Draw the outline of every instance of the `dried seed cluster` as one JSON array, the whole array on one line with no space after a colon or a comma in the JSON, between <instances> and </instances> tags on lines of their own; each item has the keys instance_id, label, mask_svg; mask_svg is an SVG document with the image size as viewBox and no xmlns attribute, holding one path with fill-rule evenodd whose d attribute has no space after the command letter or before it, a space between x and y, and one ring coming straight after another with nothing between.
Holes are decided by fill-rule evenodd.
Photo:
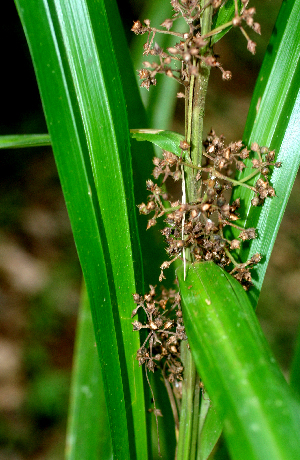
<instances>
[{"instance_id":1,"label":"dried seed cluster","mask_svg":"<svg viewBox=\"0 0 300 460\"><path fill-rule=\"evenodd\" d=\"M158 56L160 62L143 62L144 68L138 71L141 81L141 86L149 90L151 85L156 85L156 74L164 74L175 79L182 84L187 87L189 83L191 75L199 75L200 64L203 63L211 67L216 67L220 69L224 80L230 80L232 75L230 71L225 71L209 46L210 38L223 30L223 26L217 28L206 34L201 33L200 21L205 9L212 6L215 14L220 7L224 5L227 1L215 0L210 0L201 8L199 0L170 0L174 13L171 19L166 19L160 26L167 30L161 30L150 26L150 19L144 19L144 26L139 20L135 22L131 30L136 34L143 34L148 33L148 38L144 48L144 55ZM251 40L242 25L244 23L251 28L257 33L261 33L259 23L254 21L255 8L246 8L250 0L242 0L242 10L239 12L237 0L235 0L235 14L232 20L226 24L226 28L231 25L239 28L244 36L247 40L247 48L251 53L255 54L256 43ZM154 41L156 33L163 33L178 37L180 41L165 51ZM189 30L185 33L172 32L173 23L180 17L184 18Z\"/></svg>"},{"instance_id":2,"label":"dried seed cluster","mask_svg":"<svg viewBox=\"0 0 300 460\"><path fill-rule=\"evenodd\" d=\"M141 297L138 293L133 295L134 301L137 306L132 313L133 318L141 307L146 314L147 321L144 324L137 320L132 323L134 331L146 330L148 334L143 344L137 352L137 358L140 365L145 364L150 371L154 372L155 368L161 368L170 383L174 383L175 381L182 380L183 367L180 360L180 352L179 345L180 341L186 339L185 330L183 323L180 301L180 294L173 290L166 291L164 288L158 297L154 286L150 286L150 292Z\"/></svg>"},{"instance_id":3,"label":"dried seed cluster","mask_svg":"<svg viewBox=\"0 0 300 460\"><path fill-rule=\"evenodd\" d=\"M192 163L191 147L186 140L180 142L180 146L182 153L181 158L168 151L163 151L163 158L154 158L154 180L161 179L161 185L148 180L146 184L149 193L148 202L137 205L141 214L152 215L148 221L147 229L154 226L159 218L163 216L166 226L162 231L167 243L166 251L170 258L161 265L160 283L165 277L163 272L177 259L196 261L212 261L229 271L247 290L251 284L251 276L250 269L261 260L260 254L256 254L244 263L237 262L234 251L240 248L242 242L256 237L255 229L238 226L240 202L239 198L230 204L230 193L233 186L243 186L253 191L252 206L261 205L267 197L275 197L275 192L269 181L270 170L274 167L280 167L280 162L274 162L276 153L253 142L250 150L239 141L226 145L224 137L219 136L212 130L203 144L203 164L196 165ZM185 87L185 92L178 92L177 97L191 96L194 82L201 79L203 68L215 67L220 69L223 80L231 80L231 72L224 70L213 51L210 38L229 26L238 27L247 41L247 49L254 54L256 45L249 37L244 27L244 23L260 35L260 25L254 21L255 8L248 8L249 0L234 0L235 12L233 19L225 24L208 32L201 30L201 24L206 8L213 8L215 14L228 0L207 0L202 7L199 0L170 0L174 13L171 19L167 19L161 24L162 30L151 26L150 19L145 19L143 25L139 20L134 23L132 30L135 34L148 34L147 41L144 47L144 55L157 57L156 61L143 63L144 68L138 71L142 86L149 90L150 86L156 85L156 74L164 74L176 80ZM146 330L147 336L136 354L140 365L145 365L147 378L147 370L154 372L156 368L161 370L167 389L171 384L178 408L177 388L182 380L183 368L180 358L180 342L186 338L181 309L179 292L164 290L157 296L155 287L150 286L150 292L142 296L138 294L133 295L136 306L132 313L133 318L141 308L147 317L144 322L136 320L132 323L134 331ZM195 201L190 203L172 202L165 191L164 184L168 176L175 181L182 179L182 172L194 167L193 181L198 189ZM157 33L172 35L179 41L165 51L154 41ZM235 169L241 171L252 163L249 175L240 182L232 178ZM187 33L180 33L172 30L174 22L182 16L187 26ZM238 236L230 239L230 227L239 230ZM171 402L174 418L178 420L177 410ZM157 419L158 411L154 404L154 411ZM187 108L192 103L188 99Z\"/></svg>"},{"instance_id":4,"label":"dried seed cluster","mask_svg":"<svg viewBox=\"0 0 300 460\"><path fill-rule=\"evenodd\" d=\"M256 233L254 228L245 229L236 223L240 218L238 211L240 207L240 199L236 199L233 203L229 203L230 195L227 191L235 185L246 187L254 191L253 206L261 205L266 198L275 196L275 192L269 183L270 166L280 167L280 162L274 162L275 152L265 147L259 147L257 143L253 143L250 150L243 146L242 140L226 145L223 136L218 137L212 129L204 143L205 150L203 154L206 159L206 165L198 168L197 178L200 190L198 202L183 204L179 201L166 203L167 196L162 187L156 184L151 180L147 180L147 188L150 192L147 204L143 203L138 206L140 213L147 215L154 211L154 216L149 219L147 229L156 224L158 218L164 215L167 226L162 231L167 243L167 252L171 260L165 261L161 266L160 282L164 277L163 271L167 268L177 259L183 257L183 249L188 249L191 258L197 261L213 261L224 268L228 267L231 274L247 289L251 284L251 278L250 269L261 260L260 254L255 254L247 263L237 263L231 252L240 248L241 242L256 238ZM168 176L178 181L181 174L181 165L196 168L172 153L163 151L164 159L154 158L153 176L157 179L162 175L164 182ZM241 171L246 167L245 161L251 158L253 171L241 183L231 178L234 167ZM224 235L224 227L232 227L239 230L238 238L230 239ZM252 179L257 181L252 185L246 183Z\"/></svg>"}]
</instances>

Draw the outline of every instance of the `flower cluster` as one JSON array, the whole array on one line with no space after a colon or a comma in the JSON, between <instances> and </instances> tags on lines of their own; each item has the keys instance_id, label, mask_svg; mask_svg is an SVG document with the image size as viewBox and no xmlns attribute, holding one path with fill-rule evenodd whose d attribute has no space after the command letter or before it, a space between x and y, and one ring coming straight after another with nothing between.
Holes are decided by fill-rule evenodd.
<instances>
[{"instance_id":1,"label":"flower cluster","mask_svg":"<svg viewBox=\"0 0 300 460\"><path fill-rule=\"evenodd\" d=\"M154 216L149 219L147 229L156 224L157 218L164 216L167 225L162 231L167 243L166 250L171 260L165 261L161 266L160 282L164 277L163 271L171 265L176 259L184 257L183 250L189 249L190 258L196 261L212 261L224 268L228 267L231 274L247 289L251 284L251 276L250 269L261 260L260 254L255 254L247 263L238 263L231 252L240 248L242 242L256 238L255 228L245 228L238 226L240 202L239 198L230 204L230 190L233 185L243 186L253 191L252 205L256 206L262 204L266 198L275 196L275 192L269 183L270 166L280 167L280 162L274 162L275 152L253 143L250 150L243 146L242 140L226 145L223 136L218 137L212 129L204 143L207 165L200 167L196 167L169 152L163 151L163 159L154 158L155 167L153 173L156 179L162 175L164 181L169 176L176 180L180 179L181 171L180 166L196 168L198 172L196 178L199 182L201 188L201 195L196 202L183 204L178 201L165 204L168 197L164 190L151 180L147 180L147 188L151 193L147 204L143 203L138 206L140 213L147 215L154 211ZM245 161L250 159L252 163L252 172L240 182L231 178L234 167L241 171L246 167ZM224 232L224 227L238 229L238 238L229 239L228 232ZM254 185L247 184L250 180L255 181Z\"/></svg>"},{"instance_id":2,"label":"flower cluster","mask_svg":"<svg viewBox=\"0 0 300 460\"><path fill-rule=\"evenodd\" d=\"M279 169L281 162L274 162L275 156L275 150L270 151L267 147L261 147L256 143L251 143L251 151L242 145L242 141L231 143L227 146L224 143L224 136L218 137L212 129L203 145L207 148L203 154L213 163L216 176L220 178L219 172L223 172L222 176L227 175L225 180L229 181L232 174L232 166L241 172L246 167L245 160L251 157L252 167L255 171L242 181L245 182L258 175L260 176L257 180L254 187L245 184L241 184L253 190L255 196L252 200L252 206L262 205L266 197L275 197L275 190L270 186L268 178L270 171L270 166L274 166ZM235 183L238 181L231 181Z\"/></svg>"},{"instance_id":3,"label":"flower cluster","mask_svg":"<svg viewBox=\"0 0 300 460\"><path fill-rule=\"evenodd\" d=\"M162 369L169 382L174 383L175 381L182 380L183 367L180 360L180 352L179 345L180 341L186 339L185 330L183 323L180 301L180 294L173 290L166 291L164 288L159 296L156 295L155 287L150 285L150 292L141 297L138 293L133 295L134 301L137 306L132 313L133 318L141 307L146 314L146 321L144 324L137 320L132 323L134 331L139 331L144 328L147 332L147 336L143 344L137 352L137 358L140 365L146 364L147 369L153 372L158 367Z\"/></svg>"},{"instance_id":4,"label":"flower cluster","mask_svg":"<svg viewBox=\"0 0 300 460\"><path fill-rule=\"evenodd\" d=\"M209 1L201 8L199 0L171 0L171 4L174 10L174 14L171 19L166 19L160 26L167 30L162 30L152 27L149 19L144 19L144 26L138 19L134 24L131 30L136 34L143 34L148 33L148 38L144 48L144 55L157 56L160 62L151 62L147 61L143 62L144 68L138 71L141 81L141 86L149 90L151 85L156 85L156 74L164 74L175 79L180 83L187 87L189 83L191 75L199 76L200 64L203 63L211 67L216 67L220 69L224 80L230 80L232 75L230 71L225 71L218 60L209 47L210 38L222 31L225 25L217 28L206 34L201 33L200 19L207 7L214 7L215 14L225 1L213 0ZM260 24L254 21L255 8L246 9L250 0L242 0L242 9L239 11L237 0L235 0L235 14L232 20L226 23L226 27L231 26L239 28L247 40L247 49L254 54L256 45L249 37L242 24L245 22L247 26L251 27L256 33L260 34ZM156 33L164 33L177 37L180 41L165 51L154 41ZM178 17L183 17L189 29L187 33L180 33L171 31L174 22Z\"/></svg>"}]
</instances>

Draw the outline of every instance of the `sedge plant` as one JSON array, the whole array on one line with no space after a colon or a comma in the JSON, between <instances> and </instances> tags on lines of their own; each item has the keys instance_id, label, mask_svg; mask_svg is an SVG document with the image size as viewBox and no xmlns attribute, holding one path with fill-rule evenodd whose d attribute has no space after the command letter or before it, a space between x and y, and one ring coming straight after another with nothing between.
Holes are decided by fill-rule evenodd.
<instances>
[{"instance_id":1,"label":"sedge plant","mask_svg":"<svg viewBox=\"0 0 300 460\"><path fill-rule=\"evenodd\" d=\"M224 136L212 130L207 136L203 133L206 94L211 67L221 70L220 77L227 81L231 76L214 52L214 44L233 27L239 28L249 52L255 53L254 33L260 33L260 26L255 20L255 5L249 7L248 0L171 0L172 12L162 20L160 27L152 26L151 18L134 22L133 31L138 35L146 34L144 68L138 72L145 91L156 84L156 74L183 85L177 96L185 99L185 135L147 127L146 115L137 87L116 3L112 0L15 0L31 53L50 135L4 137L1 141L3 147L52 144L85 282L77 343L66 454L67 459L115 458L119 460L156 458L201 459L213 458L213 451L222 432L231 459L297 459L300 455L299 424L300 420L299 385L295 377L299 364L296 353L290 387L285 380L267 344L254 312L274 241L299 164L299 85L297 74L300 51L300 0L287 0L283 2L253 96L243 139L226 145ZM182 200L171 201L163 184L168 176L181 184ZM168 258L154 233L158 218L167 224L162 231L167 243ZM159 285L171 270L176 265L177 286L164 288ZM154 182L151 178L151 143L163 148L163 156L154 158ZM147 231L136 215L137 205L141 214L151 214ZM167 45L159 44L159 33L172 39ZM176 20L180 17L186 30L176 31ZM144 188L145 183L150 194L148 201Z\"/></svg>"}]
</instances>

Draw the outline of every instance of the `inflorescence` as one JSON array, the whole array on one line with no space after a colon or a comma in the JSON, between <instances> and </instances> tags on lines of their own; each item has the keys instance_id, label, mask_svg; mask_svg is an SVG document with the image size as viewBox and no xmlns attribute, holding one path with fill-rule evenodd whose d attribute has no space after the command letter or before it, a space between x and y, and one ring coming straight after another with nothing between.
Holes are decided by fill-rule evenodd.
<instances>
[{"instance_id":1,"label":"inflorescence","mask_svg":"<svg viewBox=\"0 0 300 460\"><path fill-rule=\"evenodd\" d=\"M152 211L155 215L149 219L147 229L156 224L158 218L164 216L168 225L162 231L167 243L167 253L171 259L162 263L161 268L160 282L164 277L163 271L171 265L176 259L181 258L184 248L189 250L190 258L196 261L212 261L224 268L231 266L230 272L247 290L251 284L251 278L250 269L261 260L260 254L255 254L247 263L238 263L230 252L240 248L242 242L256 238L255 228L245 228L238 226L240 202L239 198L230 204L230 195L227 191L236 186L246 187L254 192L252 202L253 206L261 205L267 197L275 197L275 191L269 182L270 166L280 167L280 162L274 162L275 152L265 147L259 147L257 143L253 143L250 150L243 146L242 141L232 143L225 145L223 136L218 137L212 129L204 143L205 149L203 155L207 160L207 164L201 167L197 167L185 162L183 158L166 151L162 152L164 159L154 158L154 167L153 176L157 179L163 175L163 183L168 176L177 181L181 176L181 165L198 169L196 178L199 182L199 189L202 188L200 197L197 202L184 204L179 201L166 203L167 196L162 186L158 186L151 180L147 180L147 188L151 193L148 198L148 204L143 203L138 206L140 214L149 215ZM241 171L246 167L245 160L250 158L252 162L252 172L240 182L231 178L234 167ZM231 239L224 234L224 227L231 227L239 231L237 238ZM250 185L246 182L256 179L254 185Z\"/></svg>"},{"instance_id":2,"label":"inflorescence","mask_svg":"<svg viewBox=\"0 0 300 460\"><path fill-rule=\"evenodd\" d=\"M134 331L138 331L142 329L146 329L148 334L143 344L137 352L137 358L140 365L145 364L150 371L154 372L155 368L160 367L163 371L163 375L172 383L182 379L183 368L180 359L180 351L179 347L180 341L186 339L182 316L180 301L180 294L174 290L168 290L163 289L160 296L156 296L155 286L150 286L150 292L143 296L134 293L134 301L137 306L132 313L133 318L141 307L146 314L147 320L145 325L136 320L132 323Z\"/></svg>"},{"instance_id":3,"label":"inflorescence","mask_svg":"<svg viewBox=\"0 0 300 460\"><path fill-rule=\"evenodd\" d=\"M193 75L197 76L199 72L199 61L211 67L215 67L221 69L223 80L230 80L232 75L230 71L224 70L216 56L212 54L211 50L208 46L211 37L221 32L226 28L231 26L239 28L247 41L247 49L253 54L255 54L256 43L250 39L242 24L244 23L260 35L261 32L259 23L255 22L253 17L256 11L254 7L246 9L250 0L241 0L242 6L240 12L238 6L238 0L235 0L235 14L232 20L221 26L207 33L201 33L200 18L206 8L212 6L215 13L227 1L217 0L210 0L201 8L198 0L170 0L174 13L171 19L166 19L160 26L164 28L163 30L151 27L149 18L144 20L144 26L138 19L134 24L131 30L137 35L148 33L148 39L144 46L144 55L158 56L160 63L144 61L144 69L139 70L139 76L142 81L141 86L149 90L151 85L156 85L156 80L155 76L158 74L164 74L176 80L186 87L189 85L190 76ZM154 40L157 33L168 34L179 38L181 40L173 46L164 51ZM179 17L183 17L189 28L189 32L185 33L175 32L171 31L173 24Z\"/></svg>"},{"instance_id":4,"label":"inflorescence","mask_svg":"<svg viewBox=\"0 0 300 460\"><path fill-rule=\"evenodd\" d=\"M140 214L151 215L146 228L154 226L159 218L164 217L166 227L161 231L165 238L167 245L166 251L169 257L161 266L160 282L165 278L164 271L177 259L193 261L212 261L227 270L241 283L246 291L251 285L251 276L250 269L261 260L260 254L255 254L246 262L238 262L235 251L240 249L242 242L256 238L256 228L247 228L237 225L240 218L239 211L241 204L239 197L230 203L232 188L236 186L250 189L253 193L252 206L262 205L267 197L275 197L275 191L269 181L270 172L273 167L281 167L280 163L275 161L275 152L266 147L261 147L256 143L252 143L250 150L240 140L226 145L224 136L218 136L212 129L203 143L202 164L194 165L189 156L191 148L187 140L181 141L180 146L182 153L180 157L168 151L163 151L163 158L154 158L154 179L162 181L159 185L151 180L147 181L146 186L150 193L147 203L138 204ZM260 35L260 25L254 21L255 8L247 8L249 0L234 0L235 14L231 21L205 33L201 29L201 21L206 8L213 8L215 14L227 0L209 0L201 7L199 0L170 0L174 13L171 19L167 19L161 24L162 30L151 27L150 20L145 19L143 25L139 20L134 23L132 30L135 34L148 34L143 55L158 56L159 62L143 62L144 68L138 71L142 86L149 90L151 85L156 85L156 74L164 74L176 80L185 87L185 93L178 92L177 97L186 97L192 80L200 76L202 65L221 69L223 80L231 80L231 72L224 70L214 53L211 44L211 38L231 26L239 28L247 41L247 49L254 55L256 45L249 37L244 28L244 23ZM133 318L141 308L147 316L144 323L136 320L132 323L134 331L145 330L147 334L143 344L137 352L137 358L140 365L145 365L147 370L153 371L160 367L167 388L172 384L173 393L176 393L176 384L182 380L183 368L180 358L180 342L186 339L180 303L180 294L173 290L164 290L157 296L155 287L150 286L150 292L144 295L134 294L135 308L132 313ZM171 201L166 191L164 184L168 176L175 181L184 180L181 174L189 168L194 168L196 185L198 189L197 198L192 202ZM178 38L178 43L164 51L154 40L157 33L168 34ZM188 33L172 32L173 24L181 16L188 26ZM242 171L251 167L249 174L240 181L233 179L234 170Z\"/></svg>"}]
</instances>

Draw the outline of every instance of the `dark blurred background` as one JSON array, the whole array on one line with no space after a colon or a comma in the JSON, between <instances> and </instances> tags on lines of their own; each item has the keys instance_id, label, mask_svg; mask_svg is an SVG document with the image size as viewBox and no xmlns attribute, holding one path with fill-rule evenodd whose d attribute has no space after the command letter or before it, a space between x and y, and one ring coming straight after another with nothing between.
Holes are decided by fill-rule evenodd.
<instances>
[{"instance_id":1,"label":"dark blurred background","mask_svg":"<svg viewBox=\"0 0 300 460\"><path fill-rule=\"evenodd\" d=\"M51 148L1 151L0 230L0 460L59 460L63 458L72 355L81 280L81 273ZM272 348L286 375L290 364L298 328L300 295L299 228L300 182L297 180L278 236L259 303L258 314ZM257 39L257 53L254 58L246 49L245 41L237 31L232 31L221 42L217 49L225 68L233 72L233 80L223 83L220 73L213 69L207 98L206 131L213 127L217 133L224 133L228 141L241 139L253 89L266 47L281 4L280 0L260 0L257 4L257 21L261 23L263 36ZM33 69L25 38L13 2L5 2L0 34L2 62L1 91L0 134L43 133L47 131ZM146 0L119 0L120 9L129 42L134 38L130 32L132 22L139 17L144 18L142 12ZM183 132L183 110L179 102L171 129Z\"/></svg>"}]
</instances>

